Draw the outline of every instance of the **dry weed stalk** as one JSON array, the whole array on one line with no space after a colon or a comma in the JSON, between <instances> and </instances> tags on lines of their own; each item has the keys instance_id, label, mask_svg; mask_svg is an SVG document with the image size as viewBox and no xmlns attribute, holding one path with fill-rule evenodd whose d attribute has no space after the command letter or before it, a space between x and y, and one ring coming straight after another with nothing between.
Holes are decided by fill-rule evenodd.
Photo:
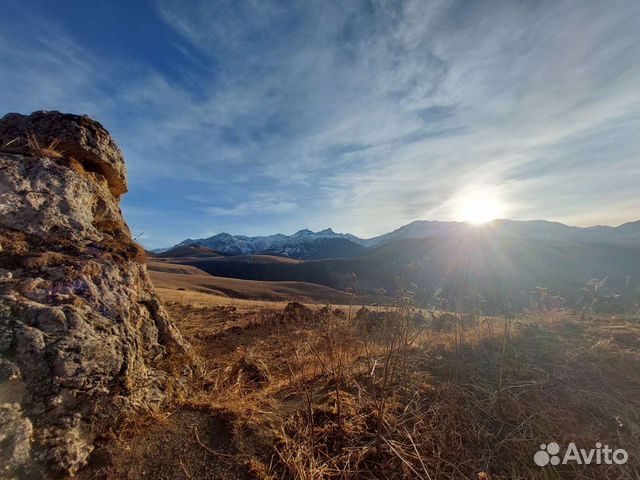
<instances>
[{"instance_id":1,"label":"dry weed stalk","mask_svg":"<svg viewBox=\"0 0 640 480\"><path fill-rule=\"evenodd\" d=\"M496 407L499 409L501 405L500 401L501 399L503 376L505 364L505 356L507 344L511 330L512 324L512 320L509 316L505 314L503 319L504 323L503 337L502 342L497 381L496 392Z\"/></svg>"},{"instance_id":2,"label":"dry weed stalk","mask_svg":"<svg viewBox=\"0 0 640 480\"><path fill-rule=\"evenodd\" d=\"M27 154L47 157L52 158L64 158L64 153L59 147L61 142L57 139L53 139L48 145L41 145L35 134L27 132L26 138L18 137L0 145L0 150L10 153L23 154Z\"/></svg>"},{"instance_id":3,"label":"dry weed stalk","mask_svg":"<svg viewBox=\"0 0 640 480\"><path fill-rule=\"evenodd\" d=\"M431 479L488 478L524 478L534 474L539 478L553 478L553 470L541 471L531 461L532 449L542 439L561 439L563 432L575 431L574 424L583 421L579 441L585 445L594 444L598 438L614 443L627 442L640 443L640 434L617 438L623 431L608 432L601 423L584 423L584 415L598 414L602 419L615 410L634 425L640 425L640 418L631 413L633 406L624 400L624 393L607 390L592 375L596 364L617 378L633 378L637 386L640 378L638 370L621 375L616 366L629 370L628 362L623 368L616 359L630 359L631 351L621 349L610 342L599 341L588 349L574 349L579 341L565 323L540 324L503 315L501 333L496 335L495 318L467 321L462 317L452 332L423 331L416 348L411 348L406 312L397 307L383 327L369 332L358 330L360 348L364 355L366 375L351 378L351 382L369 381L371 388L358 388L358 402L342 413L341 443L351 445L352 450L334 448L336 432L326 429L321 418L316 418L313 427L316 436L290 436L280 452L292 479L306 468L307 478L415 478ZM585 478L600 478L600 473L569 466L567 471ZM419 363L425 354L434 363L428 370L440 380L435 383ZM435 360L435 343L449 341L444 350L437 350L441 360ZM615 473L620 478L634 478L634 469ZM362 427L357 427L360 418L372 418ZM453 364L457 373L454 377L447 375Z\"/></svg>"}]
</instances>

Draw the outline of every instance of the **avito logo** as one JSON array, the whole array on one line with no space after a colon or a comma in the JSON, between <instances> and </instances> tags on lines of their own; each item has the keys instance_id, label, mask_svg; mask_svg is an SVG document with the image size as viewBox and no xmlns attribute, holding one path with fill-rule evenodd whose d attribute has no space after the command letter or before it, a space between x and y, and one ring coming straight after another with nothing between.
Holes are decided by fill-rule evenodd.
<instances>
[{"instance_id":1,"label":"avito logo","mask_svg":"<svg viewBox=\"0 0 640 480\"><path fill-rule=\"evenodd\" d=\"M622 449L613 449L607 445L603 446L601 442L597 442L594 448L588 450L583 448L578 448L574 442L570 442L561 458L561 451L559 443L554 442L540 445L540 450L534 454L534 462L541 467L552 465L575 463L580 465L601 464L616 464L621 465L626 463L628 459L628 454L626 450Z\"/></svg>"}]
</instances>

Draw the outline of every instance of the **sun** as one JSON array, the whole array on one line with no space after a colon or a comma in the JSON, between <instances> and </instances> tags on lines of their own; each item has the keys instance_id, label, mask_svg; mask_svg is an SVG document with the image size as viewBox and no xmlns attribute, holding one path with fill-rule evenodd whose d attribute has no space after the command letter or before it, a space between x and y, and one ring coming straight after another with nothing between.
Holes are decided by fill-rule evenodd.
<instances>
[{"instance_id":1,"label":"sun","mask_svg":"<svg viewBox=\"0 0 640 480\"><path fill-rule=\"evenodd\" d=\"M458 220L478 225L486 223L493 220L504 216L505 209L504 205L497 196L488 191L474 191L461 196L456 201L456 216Z\"/></svg>"}]
</instances>

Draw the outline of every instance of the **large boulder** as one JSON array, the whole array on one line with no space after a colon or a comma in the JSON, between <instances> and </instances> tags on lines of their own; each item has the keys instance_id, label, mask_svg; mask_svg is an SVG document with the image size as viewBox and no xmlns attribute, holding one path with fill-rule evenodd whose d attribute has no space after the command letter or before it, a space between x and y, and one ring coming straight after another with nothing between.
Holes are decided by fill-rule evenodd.
<instances>
[{"instance_id":1,"label":"large boulder","mask_svg":"<svg viewBox=\"0 0 640 480\"><path fill-rule=\"evenodd\" d=\"M0 147L4 145L9 149L19 152L24 149L33 149L37 146L44 150L50 147L68 159L74 159L82 165L86 171L100 173L107 181L110 191L116 196L126 193L127 187L126 169L122 153L106 130L97 122L88 117L57 112L38 111L28 116L12 113L5 115L0 121Z\"/></svg>"},{"instance_id":2,"label":"large boulder","mask_svg":"<svg viewBox=\"0 0 640 480\"><path fill-rule=\"evenodd\" d=\"M11 113L0 120L0 478L38 478L43 475L72 475L85 464L98 439L134 411L156 408L166 400L170 374L188 354L188 347L160 303L147 275L142 248L134 243L117 203L127 184L124 159L108 132L90 117L38 111L29 117Z\"/></svg>"}]
</instances>

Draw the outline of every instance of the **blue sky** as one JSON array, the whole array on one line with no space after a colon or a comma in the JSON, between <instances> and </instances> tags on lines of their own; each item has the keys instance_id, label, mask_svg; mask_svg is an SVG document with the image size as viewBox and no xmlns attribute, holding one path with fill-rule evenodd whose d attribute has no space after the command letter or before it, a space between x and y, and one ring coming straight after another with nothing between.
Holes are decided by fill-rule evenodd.
<instances>
[{"instance_id":1,"label":"blue sky","mask_svg":"<svg viewBox=\"0 0 640 480\"><path fill-rule=\"evenodd\" d=\"M0 104L2 112L50 109L89 114L106 125L126 154L131 190L123 199L123 210L134 234L151 248L221 232L263 234L330 227L366 237L380 234L417 219L456 220L460 200L479 192L500 202L505 218L546 219L577 225L618 224L640 218L640 7L639 1L305 1L136 1L4 0L0 17Z\"/></svg>"}]
</instances>

